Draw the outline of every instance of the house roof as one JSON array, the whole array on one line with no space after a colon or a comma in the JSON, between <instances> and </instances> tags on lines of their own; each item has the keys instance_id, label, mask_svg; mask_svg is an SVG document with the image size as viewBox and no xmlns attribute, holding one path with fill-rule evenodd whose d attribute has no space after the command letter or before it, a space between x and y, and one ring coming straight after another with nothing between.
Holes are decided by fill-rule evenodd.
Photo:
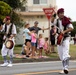
<instances>
[{"instance_id":1,"label":"house roof","mask_svg":"<svg viewBox=\"0 0 76 75\"><path fill-rule=\"evenodd\" d=\"M45 13L41 11L32 11L28 12L16 12L20 15L30 16L34 16L45 15Z\"/></svg>"}]
</instances>

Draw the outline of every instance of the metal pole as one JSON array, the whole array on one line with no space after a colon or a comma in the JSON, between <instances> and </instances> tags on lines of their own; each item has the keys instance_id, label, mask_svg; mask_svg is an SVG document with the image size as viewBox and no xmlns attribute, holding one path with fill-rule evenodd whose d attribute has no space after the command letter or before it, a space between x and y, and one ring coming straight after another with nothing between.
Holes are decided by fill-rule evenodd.
<instances>
[{"instance_id":1,"label":"metal pole","mask_svg":"<svg viewBox=\"0 0 76 75\"><path fill-rule=\"evenodd\" d=\"M49 38L48 36L49 44L49 52L50 50L50 19L48 20L49 30Z\"/></svg>"}]
</instances>

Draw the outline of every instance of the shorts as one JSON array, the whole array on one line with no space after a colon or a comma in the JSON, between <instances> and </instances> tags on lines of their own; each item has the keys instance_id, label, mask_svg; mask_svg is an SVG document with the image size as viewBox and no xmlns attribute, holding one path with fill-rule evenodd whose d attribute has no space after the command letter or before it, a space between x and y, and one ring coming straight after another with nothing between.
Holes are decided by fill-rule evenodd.
<instances>
[{"instance_id":1,"label":"shorts","mask_svg":"<svg viewBox=\"0 0 76 75\"><path fill-rule=\"evenodd\" d=\"M36 47L35 45L36 49L38 44L36 40Z\"/></svg>"},{"instance_id":2,"label":"shorts","mask_svg":"<svg viewBox=\"0 0 76 75\"><path fill-rule=\"evenodd\" d=\"M55 45L55 40L51 40L51 45Z\"/></svg>"},{"instance_id":3,"label":"shorts","mask_svg":"<svg viewBox=\"0 0 76 75\"><path fill-rule=\"evenodd\" d=\"M36 47L36 43L31 42L31 45Z\"/></svg>"},{"instance_id":4,"label":"shorts","mask_svg":"<svg viewBox=\"0 0 76 75\"><path fill-rule=\"evenodd\" d=\"M43 47L39 47L39 49L43 49Z\"/></svg>"},{"instance_id":5,"label":"shorts","mask_svg":"<svg viewBox=\"0 0 76 75\"><path fill-rule=\"evenodd\" d=\"M31 42L31 40L29 39L25 39L25 46L27 42Z\"/></svg>"}]
</instances>

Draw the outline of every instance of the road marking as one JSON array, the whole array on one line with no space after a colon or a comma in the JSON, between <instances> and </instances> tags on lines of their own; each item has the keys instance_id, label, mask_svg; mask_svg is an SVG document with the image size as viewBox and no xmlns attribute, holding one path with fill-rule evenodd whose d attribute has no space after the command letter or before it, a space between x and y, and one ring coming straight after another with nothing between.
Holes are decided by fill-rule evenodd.
<instances>
[{"instance_id":1,"label":"road marking","mask_svg":"<svg viewBox=\"0 0 76 75\"><path fill-rule=\"evenodd\" d=\"M62 70L51 70L53 71L49 71L39 72L35 72L22 74L14 74L17 75L37 75L42 74L53 73L61 71ZM76 71L76 69L69 69L69 71Z\"/></svg>"},{"instance_id":2,"label":"road marking","mask_svg":"<svg viewBox=\"0 0 76 75\"><path fill-rule=\"evenodd\" d=\"M13 65L19 65L30 64L43 64L44 63L45 64L50 63L54 63L58 62L58 63L62 61L50 61L52 62L49 61L47 62L37 62L25 63L17 63Z\"/></svg>"}]
</instances>

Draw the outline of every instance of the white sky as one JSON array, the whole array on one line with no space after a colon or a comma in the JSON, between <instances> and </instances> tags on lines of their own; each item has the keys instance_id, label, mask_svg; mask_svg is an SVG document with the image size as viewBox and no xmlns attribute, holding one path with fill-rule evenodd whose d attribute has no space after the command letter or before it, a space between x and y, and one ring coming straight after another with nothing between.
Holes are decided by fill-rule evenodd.
<instances>
[{"instance_id":1,"label":"white sky","mask_svg":"<svg viewBox=\"0 0 76 75\"><path fill-rule=\"evenodd\" d=\"M64 8L65 14L68 18L69 17L74 21L76 21L76 0L56 0L58 8Z\"/></svg>"}]
</instances>

